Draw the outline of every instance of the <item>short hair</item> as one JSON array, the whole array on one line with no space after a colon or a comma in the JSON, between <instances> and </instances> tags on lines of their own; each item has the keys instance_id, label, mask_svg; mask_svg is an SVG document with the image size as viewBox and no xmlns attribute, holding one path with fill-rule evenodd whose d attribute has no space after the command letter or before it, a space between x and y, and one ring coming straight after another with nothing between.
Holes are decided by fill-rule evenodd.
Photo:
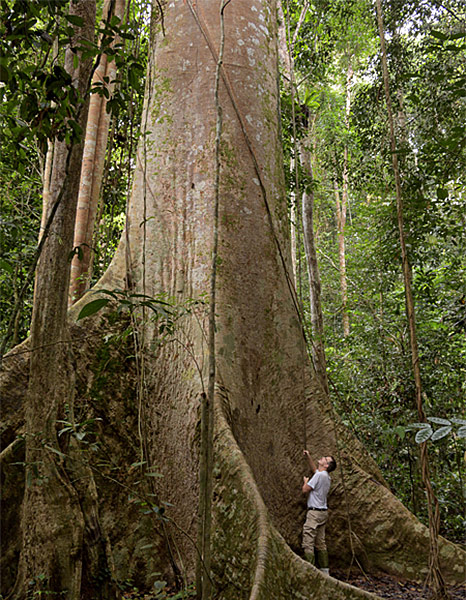
<instances>
[{"instance_id":1,"label":"short hair","mask_svg":"<svg viewBox=\"0 0 466 600\"><path fill-rule=\"evenodd\" d=\"M337 465L336 461L335 460L332 456L330 456L331 460L329 462L327 470L329 473L335 470Z\"/></svg>"}]
</instances>

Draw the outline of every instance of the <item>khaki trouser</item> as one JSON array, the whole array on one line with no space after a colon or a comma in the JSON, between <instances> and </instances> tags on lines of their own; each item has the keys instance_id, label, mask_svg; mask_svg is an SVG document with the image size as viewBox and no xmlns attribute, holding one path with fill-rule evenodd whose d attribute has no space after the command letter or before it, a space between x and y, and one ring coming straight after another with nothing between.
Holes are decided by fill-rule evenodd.
<instances>
[{"instance_id":1,"label":"khaki trouser","mask_svg":"<svg viewBox=\"0 0 466 600\"><path fill-rule=\"evenodd\" d=\"M320 511L308 510L306 520L303 529L303 535L302 546L305 553L313 554L314 549L324 551L326 550L325 533L325 527L328 517L328 511Z\"/></svg>"}]
</instances>

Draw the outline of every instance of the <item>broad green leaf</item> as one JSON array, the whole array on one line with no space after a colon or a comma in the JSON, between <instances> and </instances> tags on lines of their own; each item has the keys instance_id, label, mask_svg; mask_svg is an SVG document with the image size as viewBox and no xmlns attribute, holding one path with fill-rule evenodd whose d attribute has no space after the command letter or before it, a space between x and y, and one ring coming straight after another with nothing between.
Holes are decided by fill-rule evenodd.
<instances>
[{"instance_id":1,"label":"broad green leaf","mask_svg":"<svg viewBox=\"0 0 466 600\"><path fill-rule=\"evenodd\" d=\"M446 419L435 417L427 417L428 420L434 423L447 426L451 426L451 421Z\"/></svg>"},{"instance_id":2,"label":"broad green leaf","mask_svg":"<svg viewBox=\"0 0 466 600\"><path fill-rule=\"evenodd\" d=\"M453 417L455 418L451 418L451 422L457 424L461 425L465 425L466 427L466 420L457 418Z\"/></svg>"},{"instance_id":3,"label":"broad green leaf","mask_svg":"<svg viewBox=\"0 0 466 600\"><path fill-rule=\"evenodd\" d=\"M80 312L77 321L83 318L88 317L97 312L109 303L109 299L100 298L90 302L83 307Z\"/></svg>"},{"instance_id":4,"label":"broad green leaf","mask_svg":"<svg viewBox=\"0 0 466 600\"><path fill-rule=\"evenodd\" d=\"M432 434L432 430L430 426L420 429L417 433L415 437L415 441L418 443L422 443L428 440Z\"/></svg>"},{"instance_id":5,"label":"broad green leaf","mask_svg":"<svg viewBox=\"0 0 466 600\"><path fill-rule=\"evenodd\" d=\"M80 27L82 27L84 23L83 18L76 15L65 15L66 20L73 25Z\"/></svg>"},{"instance_id":6,"label":"broad green leaf","mask_svg":"<svg viewBox=\"0 0 466 600\"><path fill-rule=\"evenodd\" d=\"M9 81L10 77L10 72L6 66L7 65L1 64L0 65L0 81L5 83Z\"/></svg>"},{"instance_id":7,"label":"broad green leaf","mask_svg":"<svg viewBox=\"0 0 466 600\"><path fill-rule=\"evenodd\" d=\"M443 33L439 31L432 31L431 30L430 35L440 40L444 40L448 39L448 36Z\"/></svg>"},{"instance_id":8,"label":"broad green leaf","mask_svg":"<svg viewBox=\"0 0 466 600\"><path fill-rule=\"evenodd\" d=\"M13 273L13 267L6 261L2 259L0 259L0 267L1 269L9 272L9 273Z\"/></svg>"},{"instance_id":9,"label":"broad green leaf","mask_svg":"<svg viewBox=\"0 0 466 600\"><path fill-rule=\"evenodd\" d=\"M165 581L156 581L154 584L154 588L157 590L161 590L165 588L167 584L166 583Z\"/></svg>"},{"instance_id":10,"label":"broad green leaf","mask_svg":"<svg viewBox=\"0 0 466 600\"><path fill-rule=\"evenodd\" d=\"M463 426L459 428L457 432L458 437L462 438L466 438L466 426Z\"/></svg>"},{"instance_id":11,"label":"broad green leaf","mask_svg":"<svg viewBox=\"0 0 466 600\"><path fill-rule=\"evenodd\" d=\"M405 428L402 426L397 426L395 429L395 433L402 439L404 439L406 432Z\"/></svg>"},{"instance_id":12,"label":"broad green leaf","mask_svg":"<svg viewBox=\"0 0 466 600\"><path fill-rule=\"evenodd\" d=\"M452 429L451 425L448 426L439 428L432 434L431 438L432 442L440 439L444 437L450 433Z\"/></svg>"}]
</instances>

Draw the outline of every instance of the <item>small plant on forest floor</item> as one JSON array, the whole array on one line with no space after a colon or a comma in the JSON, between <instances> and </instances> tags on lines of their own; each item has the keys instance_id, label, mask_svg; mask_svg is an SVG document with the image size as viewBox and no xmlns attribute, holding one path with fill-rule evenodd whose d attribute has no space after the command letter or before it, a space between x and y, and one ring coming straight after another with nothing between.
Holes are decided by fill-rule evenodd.
<instances>
[{"instance_id":1,"label":"small plant on forest floor","mask_svg":"<svg viewBox=\"0 0 466 600\"><path fill-rule=\"evenodd\" d=\"M169 588L166 582L157 580L154 584L154 591L144 593L140 592L135 588L128 592L124 593L123 597L127 600L181 600L195 597L196 593L194 585L190 585L186 588L180 591L176 591Z\"/></svg>"},{"instance_id":2,"label":"small plant on forest floor","mask_svg":"<svg viewBox=\"0 0 466 600\"><path fill-rule=\"evenodd\" d=\"M49 585L49 578L44 574L39 574L31 579L28 584L27 597L26 595L27 600L35 600L38 598L54 598L52 599L61 598L65 598L67 594L66 590L59 592L54 591L50 590ZM1 595L0 598L4 598Z\"/></svg>"},{"instance_id":3,"label":"small plant on forest floor","mask_svg":"<svg viewBox=\"0 0 466 600\"><path fill-rule=\"evenodd\" d=\"M174 327L175 321L185 314L190 314L196 306L207 304L203 298L195 299L189 298L181 304L177 303L163 294L155 297L139 293L130 293L129 291L116 289L112 290L100 289L93 292L100 295L104 294L110 297L100 297L85 304L78 315L77 320L93 315L109 304L113 299L117 304L116 311L119 313L124 311L128 311L132 313L138 310L149 309L153 314L153 320L160 321L159 333L167 332L172 334Z\"/></svg>"}]
</instances>

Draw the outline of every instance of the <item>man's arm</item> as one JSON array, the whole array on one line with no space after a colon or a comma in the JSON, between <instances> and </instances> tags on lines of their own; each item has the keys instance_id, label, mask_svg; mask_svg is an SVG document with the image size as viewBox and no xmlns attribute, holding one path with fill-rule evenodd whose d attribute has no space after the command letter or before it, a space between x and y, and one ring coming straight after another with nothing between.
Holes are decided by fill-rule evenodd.
<instances>
[{"instance_id":1,"label":"man's arm","mask_svg":"<svg viewBox=\"0 0 466 600\"><path fill-rule=\"evenodd\" d=\"M304 481L302 489L303 494L307 494L313 489L308 483L310 480L310 478L306 477L303 478Z\"/></svg>"},{"instance_id":2,"label":"man's arm","mask_svg":"<svg viewBox=\"0 0 466 600\"><path fill-rule=\"evenodd\" d=\"M306 457L310 468L313 475L316 472L317 468L317 467L310 454L309 451L305 450L304 449L303 453Z\"/></svg>"}]
</instances>

